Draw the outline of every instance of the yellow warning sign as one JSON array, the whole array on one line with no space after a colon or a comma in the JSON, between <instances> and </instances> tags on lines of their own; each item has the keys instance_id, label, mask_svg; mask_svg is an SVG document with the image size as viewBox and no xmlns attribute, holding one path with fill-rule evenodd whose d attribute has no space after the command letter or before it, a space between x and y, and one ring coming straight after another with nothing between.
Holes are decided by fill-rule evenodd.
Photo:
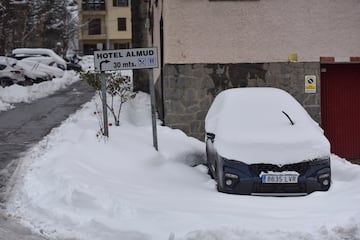
<instances>
[{"instance_id":1,"label":"yellow warning sign","mask_svg":"<svg viewBox=\"0 0 360 240\"><path fill-rule=\"evenodd\" d=\"M316 93L316 76L314 75L306 75L305 78L305 93Z\"/></svg>"}]
</instances>

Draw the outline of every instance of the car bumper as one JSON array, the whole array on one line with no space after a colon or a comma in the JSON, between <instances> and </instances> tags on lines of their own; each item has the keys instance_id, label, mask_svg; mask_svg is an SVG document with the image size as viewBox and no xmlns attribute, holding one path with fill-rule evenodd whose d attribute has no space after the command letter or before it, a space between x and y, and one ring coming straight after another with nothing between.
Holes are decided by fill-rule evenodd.
<instances>
[{"instance_id":1,"label":"car bumper","mask_svg":"<svg viewBox=\"0 0 360 240\"><path fill-rule=\"evenodd\" d=\"M222 192L228 193L248 195L281 196L300 196L309 194L315 191L327 191L330 186L331 180L330 159L317 160L294 164L285 165L281 167L269 164L255 164L249 165L242 162L223 159L220 163L220 172L218 182L218 190ZM263 183L259 173L267 171L279 172L284 171L295 171L299 173L298 179L297 183Z\"/></svg>"}]
</instances>

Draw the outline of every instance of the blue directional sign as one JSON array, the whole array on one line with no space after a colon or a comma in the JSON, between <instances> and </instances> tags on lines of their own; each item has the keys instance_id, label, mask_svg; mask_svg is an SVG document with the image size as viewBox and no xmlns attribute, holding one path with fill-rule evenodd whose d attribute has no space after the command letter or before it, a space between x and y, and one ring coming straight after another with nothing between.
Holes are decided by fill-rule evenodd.
<instances>
[{"instance_id":1,"label":"blue directional sign","mask_svg":"<svg viewBox=\"0 0 360 240\"><path fill-rule=\"evenodd\" d=\"M94 61L95 71L111 71L131 69L152 68L158 68L158 59L157 48L135 48L133 49L110 50L98 51L94 51Z\"/></svg>"}]
</instances>

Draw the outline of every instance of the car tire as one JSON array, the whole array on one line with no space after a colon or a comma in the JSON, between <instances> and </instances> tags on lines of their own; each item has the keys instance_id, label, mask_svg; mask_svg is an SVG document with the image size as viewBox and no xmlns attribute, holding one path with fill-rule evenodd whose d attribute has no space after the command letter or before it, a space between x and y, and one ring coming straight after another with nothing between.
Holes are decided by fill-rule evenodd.
<instances>
[{"instance_id":1,"label":"car tire","mask_svg":"<svg viewBox=\"0 0 360 240\"><path fill-rule=\"evenodd\" d=\"M216 179L214 177L214 175L211 170L211 165L208 161L207 163L208 170L208 174L212 179Z\"/></svg>"},{"instance_id":2,"label":"car tire","mask_svg":"<svg viewBox=\"0 0 360 240\"><path fill-rule=\"evenodd\" d=\"M47 81L47 79L37 78L34 80L35 85L36 84L41 83Z\"/></svg>"},{"instance_id":3,"label":"car tire","mask_svg":"<svg viewBox=\"0 0 360 240\"><path fill-rule=\"evenodd\" d=\"M222 192L219 181L220 177L217 175L219 174L217 170L216 171L216 180L215 178L216 184L216 188L218 192Z\"/></svg>"},{"instance_id":4,"label":"car tire","mask_svg":"<svg viewBox=\"0 0 360 240\"><path fill-rule=\"evenodd\" d=\"M32 80L28 79L26 79L26 80L18 82L17 81L17 85L24 86L28 86L33 85L33 84Z\"/></svg>"},{"instance_id":5,"label":"car tire","mask_svg":"<svg viewBox=\"0 0 360 240\"><path fill-rule=\"evenodd\" d=\"M26 86L34 85L33 84L33 79L30 78L26 76L24 82L23 80L21 85Z\"/></svg>"},{"instance_id":6,"label":"car tire","mask_svg":"<svg viewBox=\"0 0 360 240\"><path fill-rule=\"evenodd\" d=\"M14 83L12 79L6 77L5 79L5 77L0 79L0 84L3 88L9 86L13 85Z\"/></svg>"}]
</instances>

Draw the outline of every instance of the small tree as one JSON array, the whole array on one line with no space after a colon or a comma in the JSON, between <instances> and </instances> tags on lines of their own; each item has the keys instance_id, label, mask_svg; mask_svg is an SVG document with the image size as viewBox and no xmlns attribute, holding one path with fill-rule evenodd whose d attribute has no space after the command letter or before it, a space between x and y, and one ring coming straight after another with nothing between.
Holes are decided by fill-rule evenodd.
<instances>
[{"instance_id":1,"label":"small tree","mask_svg":"<svg viewBox=\"0 0 360 240\"><path fill-rule=\"evenodd\" d=\"M122 76L117 73L114 72L108 76L107 92L111 97L111 104L109 105L107 104L108 108L112 114L114 118L115 125L118 126L120 125L120 115L123 104L129 100L130 98L134 98L136 94L132 90L132 85L131 78L128 76ZM116 110L114 103L114 99L115 95L119 97L119 104Z\"/></svg>"},{"instance_id":2,"label":"small tree","mask_svg":"<svg viewBox=\"0 0 360 240\"><path fill-rule=\"evenodd\" d=\"M134 98L136 94L132 90L132 82L130 76L121 76L121 74L117 72L112 72L110 73L106 73L106 78L107 84L106 89L108 102L107 100L106 104L107 108L111 113L114 119L115 125L118 126L120 125L120 117L121 111L123 104L129 100L130 98ZM81 79L86 80L89 85L93 87L96 91L102 102L103 102L101 90L101 82L100 75L95 73L81 73ZM104 122L102 118L98 120L100 121L100 125ZM100 126L101 132L103 133L102 127Z\"/></svg>"}]
</instances>

